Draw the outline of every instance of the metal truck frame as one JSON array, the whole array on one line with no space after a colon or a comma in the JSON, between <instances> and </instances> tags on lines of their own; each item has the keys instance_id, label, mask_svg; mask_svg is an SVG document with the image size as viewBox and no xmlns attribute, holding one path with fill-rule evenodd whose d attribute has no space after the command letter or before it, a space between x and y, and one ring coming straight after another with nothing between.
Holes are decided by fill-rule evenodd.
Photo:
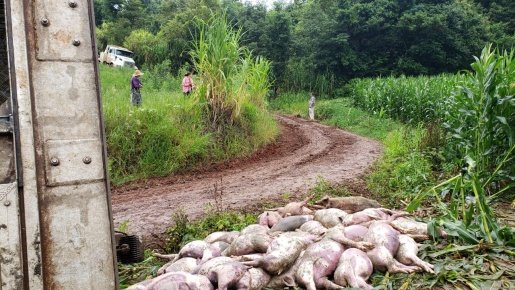
<instances>
[{"instance_id":1,"label":"metal truck frame","mask_svg":"<svg viewBox=\"0 0 515 290\"><path fill-rule=\"evenodd\" d=\"M0 83L0 175L0 290L21 289L93 289L104 290L117 288L116 263L110 201L109 183L106 166L106 150L99 87L92 0L1 0L2 11L0 24L4 49L0 49L0 75L8 75L7 82Z\"/></svg>"}]
</instances>

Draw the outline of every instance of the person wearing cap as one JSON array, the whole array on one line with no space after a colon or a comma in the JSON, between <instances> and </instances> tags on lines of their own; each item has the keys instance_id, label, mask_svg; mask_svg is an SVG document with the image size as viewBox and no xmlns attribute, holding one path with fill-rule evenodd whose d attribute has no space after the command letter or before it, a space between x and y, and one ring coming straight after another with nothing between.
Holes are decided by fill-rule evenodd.
<instances>
[{"instance_id":1,"label":"person wearing cap","mask_svg":"<svg viewBox=\"0 0 515 290\"><path fill-rule=\"evenodd\" d=\"M132 77L131 82L131 101L134 106L140 106L141 104L141 95L140 90L143 86L141 80L138 78L143 74L140 70L136 69Z\"/></svg>"},{"instance_id":2,"label":"person wearing cap","mask_svg":"<svg viewBox=\"0 0 515 290\"><path fill-rule=\"evenodd\" d=\"M193 88L193 81L190 72L187 72L184 77L182 81L182 88L183 92L185 95L189 95L191 92Z\"/></svg>"}]
</instances>

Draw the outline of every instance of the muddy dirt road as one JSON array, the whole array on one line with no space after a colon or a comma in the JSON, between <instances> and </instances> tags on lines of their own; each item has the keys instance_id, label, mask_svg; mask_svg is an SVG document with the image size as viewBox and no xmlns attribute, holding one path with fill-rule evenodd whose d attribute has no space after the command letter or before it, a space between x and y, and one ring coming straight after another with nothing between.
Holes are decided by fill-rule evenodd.
<instances>
[{"instance_id":1,"label":"muddy dirt road","mask_svg":"<svg viewBox=\"0 0 515 290\"><path fill-rule=\"evenodd\" d=\"M336 183L348 182L360 176L381 153L381 146L378 142L343 131L335 128L293 117L277 116L283 131L278 141L262 149L251 157L217 165L212 165L196 172L148 180L125 185L112 190L112 206L115 224L128 220L131 233L140 235L146 239L164 232L171 224L171 218L176 209L183 208L191 220L202 215L207 204L216 205L215 198L215 183L218 192L222 192L222 207L232 209L247 208L253 204L266 202L268 200L279 200L284 193L303 194L316 183L317 177L322 177L328 181Z\"/></svg>"}]
</instances>

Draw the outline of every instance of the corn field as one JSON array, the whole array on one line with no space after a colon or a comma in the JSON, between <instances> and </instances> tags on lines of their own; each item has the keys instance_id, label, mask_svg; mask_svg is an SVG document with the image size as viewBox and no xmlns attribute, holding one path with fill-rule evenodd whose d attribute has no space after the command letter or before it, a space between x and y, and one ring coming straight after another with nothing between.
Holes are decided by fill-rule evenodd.
<instances>
[{"instance_id":1,"label":"corn field","mask_svg":"<svg viewBox=\"0 0 515 290\"><path fill-rule=\"evenodd\" d=\"M455 89L457 85L465 81L465 77L461 74L453 75L449 74L436 75L438 76L400 77L386 77L359 79L354 79L349 85L354 105L380 116L387 116L405 123L416 124L420 122L429 122L440 119L444 116L447 110L449 97Z\"/></svg>"}]
</instances>

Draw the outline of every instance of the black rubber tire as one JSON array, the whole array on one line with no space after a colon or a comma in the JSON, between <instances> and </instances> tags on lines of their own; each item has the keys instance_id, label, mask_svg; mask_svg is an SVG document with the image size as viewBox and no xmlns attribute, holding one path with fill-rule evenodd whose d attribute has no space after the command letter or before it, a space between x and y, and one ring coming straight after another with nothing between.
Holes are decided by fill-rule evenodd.
<instances>
[{"instance_id":1,"label":"black rubber tire","mask_svg":"<svg viewBox=\"0 0 515 290\"><path fill-rule=\"evenodd\" d=\"M125 244L129 245L130 250L128 254L124 255L120 255L119 260L121 262L126 264L131 263L135 263L140 262L144 260L144 249L138 236L134 235L129 235L122 237L120 241L120 244Z\"/></svg>"}]
</instances>

